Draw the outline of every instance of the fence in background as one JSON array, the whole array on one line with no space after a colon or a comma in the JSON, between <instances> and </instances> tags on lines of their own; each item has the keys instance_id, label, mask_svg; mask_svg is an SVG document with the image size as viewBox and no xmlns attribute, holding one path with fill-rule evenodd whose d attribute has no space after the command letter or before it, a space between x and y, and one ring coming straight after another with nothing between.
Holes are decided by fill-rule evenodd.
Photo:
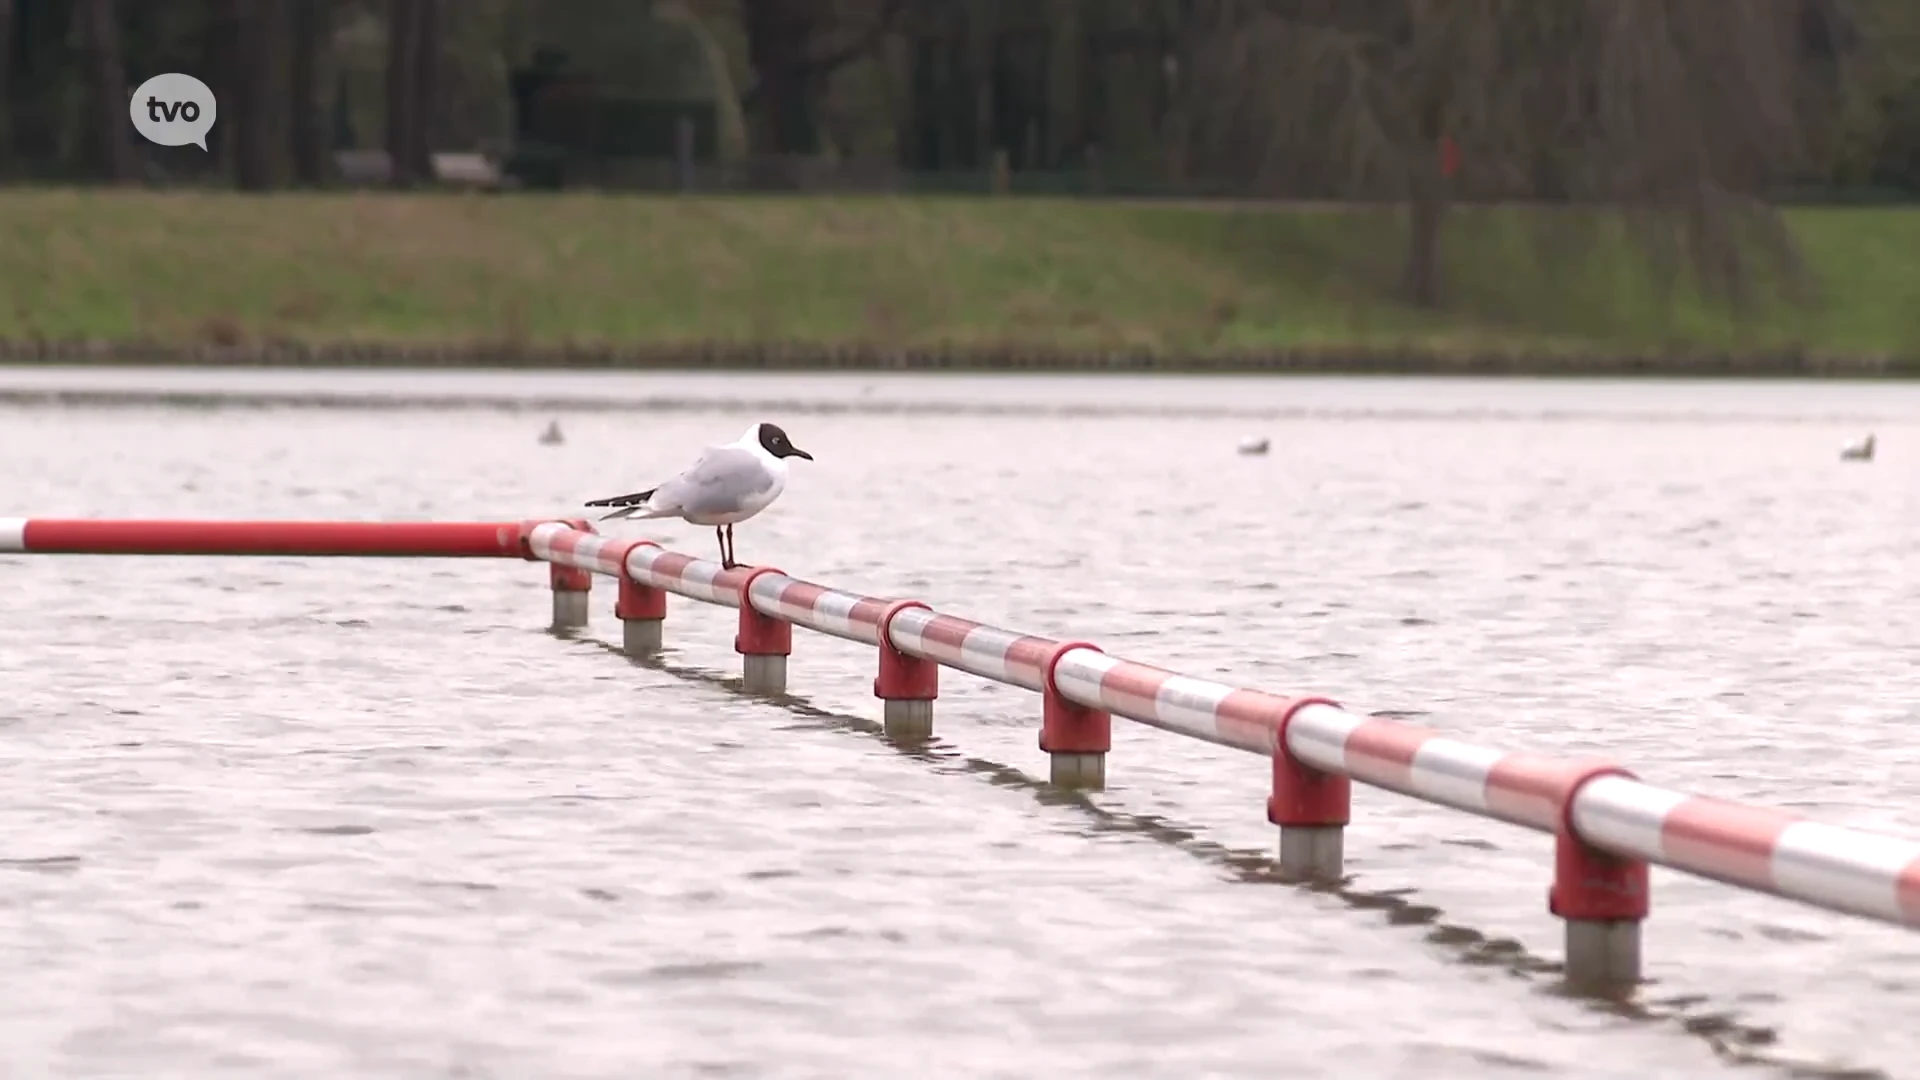
<instances>
[{"instance_id":1,"label":"fence in background","mask_svg":"<svg viewBox=\"0 0 1920 1080\"><path fill-rule=\"evenodd\" d=\"M593 576L614 577L625 652L644 657L662 649L668 594L735 610L745 690L758 694L784 693L794 625L875 648L875 690L889 737L908 740L930 737L941 667L1035 691L1040 696L1040 743L1057 786L1104 787L1113 716L1272 759L1267 819L1279 828L1279 870L1293 880L1331 882L1342 876L1353 781L1555 836L1555 855L1548 909L1565 923L1566 978L1582 986L1619 986L1640 980L1642 923L1650 913L1648 866L1656 864L1766 894L1908 927L1920 927L1920 843L1816 822L1783 812L1700 797L1648 784L1612 762L1495 751L1403 723L1351 714L1326 698L1286 696L1240 688L1110 656L1091 643L1021 634L935 612L920 601L867 597L796 579L770 567L728 568L644 541L608 538L581 521L457 523L0 520L0 553L500 557L549 563L553 626L563 630L587 625Z\"/></svg>"}]
</instances>

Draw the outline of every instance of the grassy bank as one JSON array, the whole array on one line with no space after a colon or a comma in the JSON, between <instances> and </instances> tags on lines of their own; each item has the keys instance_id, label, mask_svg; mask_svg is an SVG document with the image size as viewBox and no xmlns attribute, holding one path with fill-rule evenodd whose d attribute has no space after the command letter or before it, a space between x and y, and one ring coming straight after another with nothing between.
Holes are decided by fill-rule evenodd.
<instances>
[{"instance_id":1,"label":"grassy bank","mask_svg":"<svg viewBox=\"0 0 1920 1080\"><path fill-rule=\"evenodd\" d=\"M1580 257L1540 254L1537 210L1462 210L1446 234L1449 307L1442 315L1412 311L1391 300L1400 251L1398 223L1386 212L1316 209L1271 210L1010 199L762 198L161 194L0 191L0 340L65 339L249 345L277 340L463 344L793 342L913 347L1017 345L1043 349L1142 348L1170 352L1316 348L1539 353L1804 350L1818 354L1920 354L1920 209L1809 209L1790 213L1819 289L1811 306L1768 303L1737 320L1665 287L1629 245L1604 231Z\"/></svg>"}]
</instances>

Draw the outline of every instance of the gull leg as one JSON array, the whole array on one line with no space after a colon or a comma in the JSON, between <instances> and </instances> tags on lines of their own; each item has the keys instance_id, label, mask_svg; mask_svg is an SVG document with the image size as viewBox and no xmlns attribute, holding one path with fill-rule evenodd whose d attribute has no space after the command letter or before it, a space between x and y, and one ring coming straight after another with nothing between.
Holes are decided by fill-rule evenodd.
<instances>
[{"instance_id":1,"label":"gull leg","mask_svg":"<svg viewBox=\"0 0 1920 1080\"><path fill-rule=\"evenodd\" d=\"M733 565L732 557L729 551L724 526L715 526L716 539L720 552L723 569L731 569Z\"/></svg>"},{"instance_id":2,"label":"gull leg","mask_svg":"<svg viewBox=\"0 0 1920 1080\"><path fill-rule=\"evenodd\" d=\"M740 565L737 559L737 549L734 537L732 523L725 526L728 550L728 565L735 568Z\"/></svg>"}]
</instances>

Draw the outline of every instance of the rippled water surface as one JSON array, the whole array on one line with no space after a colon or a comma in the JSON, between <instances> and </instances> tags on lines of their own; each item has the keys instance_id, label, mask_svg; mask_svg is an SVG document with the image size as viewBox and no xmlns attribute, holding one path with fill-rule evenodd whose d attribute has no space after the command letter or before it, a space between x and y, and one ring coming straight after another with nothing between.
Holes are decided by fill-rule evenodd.
<instances>
[{"instance_id":1,"label":"rippled water surface","mask_svg":"<svg viewBox=\"0 0 1920 1080\"><path fill-rule=\"evenodd\" d=\"M1646 989L1632 1004L1601 1006L1555 992L1547 839L1372 791L1357 794L1347 891L1316 893L1267 880L1264 761L1118 724L1109 792L1084 800L1048 792L1032 695L950 674L930 751L896 750L873 734L868 650L798 634L788 701L739 696L728 613L675 602L661 664L627 662L604 586L584 636L547 633L545 574L520 562L3 557L0 632L0 1074L9 1077L1259 1077L1920 1075L1920 936L1657 872ZM809 451L781 504L738 532L741 557L859 592L919 596L951 612L1249 686L1322 692L1499 747L1613 755L1651 781L1919 836L1920 387L1863 384L976 377L405 374L0 371L1 515L522 519L660 477L700 444L775 418ZM1880 461L1844 466L1838 444L1876 430ZM668 525L653 536L708 555L709 532ZM1271 436L1269 457L1233 453L1247 434ZM535 444L551 411L567 444Z\"/></svg>"}]
</instances>

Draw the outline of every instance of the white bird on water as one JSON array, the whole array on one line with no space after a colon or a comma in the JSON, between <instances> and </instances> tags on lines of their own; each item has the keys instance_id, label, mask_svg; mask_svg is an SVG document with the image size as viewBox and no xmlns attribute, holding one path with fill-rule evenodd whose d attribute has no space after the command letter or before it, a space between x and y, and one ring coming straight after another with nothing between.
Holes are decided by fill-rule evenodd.
<instances>
[{"instance_id":1,"label":"white bird on water","mask_svg":"<svg viewBox=\"0 0 1920 1080\"><path fill-rule=\"evenodd\" d=\"M1265 437L1249 437L1238 443L1237 452L1242 455L1254 456L1268 453L1270 446L1270 440Z\"/></svg>"},{"instance_id":2,"label":"white bird on water","mask_svg":"<svg viewBox=\"0 0 1920 1080\"><path fill-rule=\"evenodd\" d=\"M646 491L587 501L587 507L619 507L600 520L679 518L694 524L714 527L720 548L723 568L735 568L732 526L755 516L775 501L785 488L788 471L787 458L797 457L812 461L812 455L794 446L786 432L776 424L762 422L751 426L734 443L706 448L694 464L670 480Z\"/></svg>"},{"instance_id":3,"label":"white bird on water","mask_svg":"<svg viewBox=\"0 0 1920 1080\"><path fill-rule=\"evenodd\" d=\"M1869 461L1873 460L1875 452L1875 436L1870 433L1863 439L1846 445L1842 448L1840 456L1841 460L1854 460Z\"/></svg>"}]
</instances>

